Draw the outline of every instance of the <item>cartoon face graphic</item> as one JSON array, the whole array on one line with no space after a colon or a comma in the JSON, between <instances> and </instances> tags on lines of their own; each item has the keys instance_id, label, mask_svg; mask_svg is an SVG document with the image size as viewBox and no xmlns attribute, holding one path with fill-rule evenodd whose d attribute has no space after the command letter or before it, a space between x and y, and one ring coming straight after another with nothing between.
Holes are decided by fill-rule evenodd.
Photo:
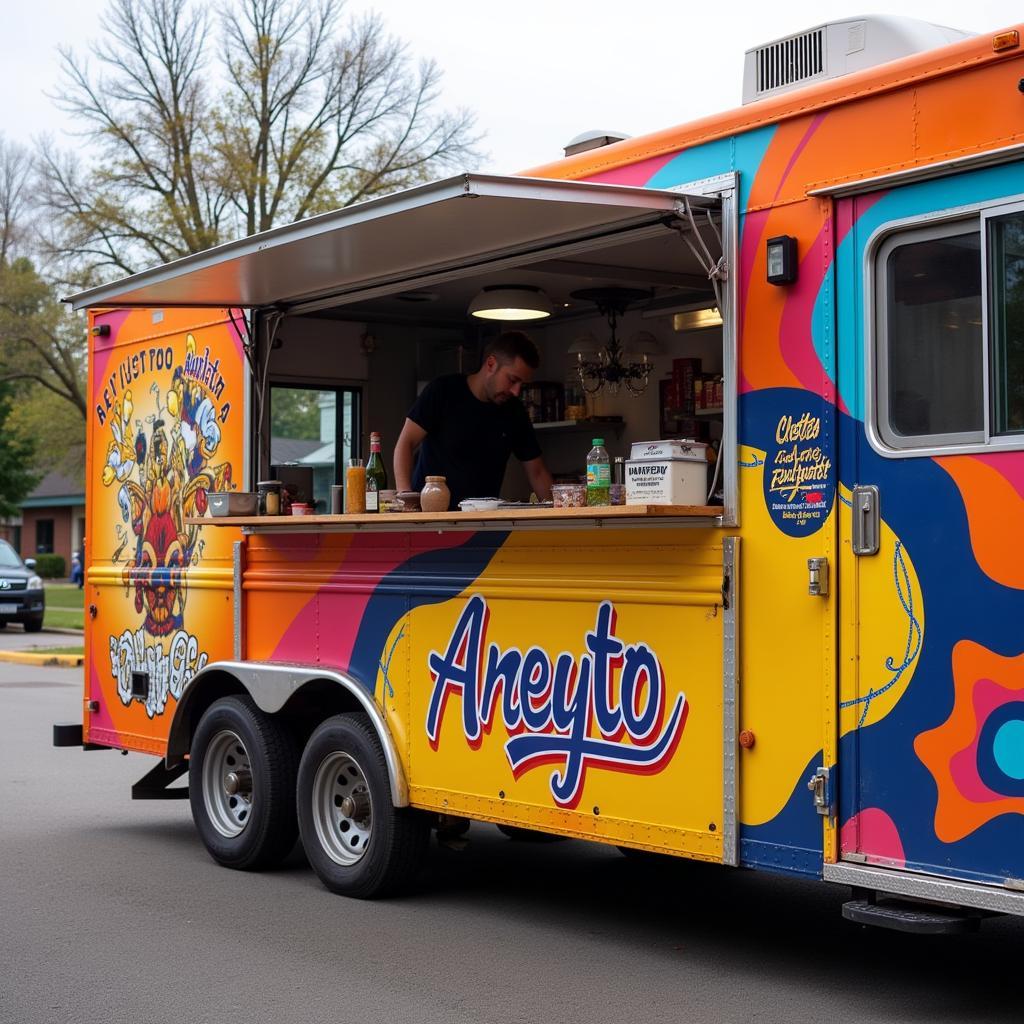
<instances>
[{"instance_id":1,"label":"cartoon face graphic","mask_svg":"<svg viewBox=\"0 0 1024 1024\"><path fill-rule=\"evenodd\" d=\"M102 473L103 486L116 486L120 516L134 542L134 552L125 565L122 575L124 585L135 590L134 609L144 616L143 628L150 636L165 637L184 627L187 590L185 570L198 556L198 527L186 525L187 517L205 514L208 491L229 489L232 477L230 463L212 464L222 438L214 398L200 382L189 378L180 366L174 370L168 390L162 395L157 383L150 390L156 408L144 421L133 416L137 410L130 391L126 391L109 420L112 437ZM190 334L186 340L188 355L195 356L195 341Z\"/></svg>"}]
</instances>

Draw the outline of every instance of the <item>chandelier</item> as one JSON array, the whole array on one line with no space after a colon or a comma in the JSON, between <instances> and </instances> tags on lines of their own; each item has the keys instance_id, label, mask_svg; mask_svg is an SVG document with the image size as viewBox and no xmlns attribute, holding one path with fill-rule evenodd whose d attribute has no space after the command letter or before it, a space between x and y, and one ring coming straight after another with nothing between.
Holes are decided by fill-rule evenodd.
<instances>
[{"instance_id":1,"label":"chandelier","mask_svg":"<svg viewBox=\"0 0 1024 1024\"><path fill-rule=\"evenodd\" d=\"M641 332L629 342L629 356L639 356L639 361L631 360L627 362L627 352L619 340L617 333L619 319L631 304L651 297L651 291L619 287L583 289L570 294L573 299L595 303L600 314L606 318L609 329L609 339L602 347L590 336L579 339L571 345L569 351L577 356L576 370L582 388L588 394L595 394L604 387L613 395L624 385L631 394L640 395L647 389L654 367L648 358L648 354L661 351L657 339L648 332Z\"/></svg>"}]
</instances>

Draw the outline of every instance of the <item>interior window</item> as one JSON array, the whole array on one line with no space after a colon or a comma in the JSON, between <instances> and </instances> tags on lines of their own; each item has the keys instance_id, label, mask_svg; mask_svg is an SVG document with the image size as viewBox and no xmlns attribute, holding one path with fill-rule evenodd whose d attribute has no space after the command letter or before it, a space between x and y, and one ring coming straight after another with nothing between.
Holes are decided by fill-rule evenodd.
<instances>
[{"instance_id":1,"label":"interior window","mask_svg":"<svg viewBox=\"0 0 1024 1024\"><path fill-rule=\"evenodd\" d=\"M882 433L896 448L920 444L925 437L930 443L982 439L984 430L984 370L980 231L961 229L959 233L939 234L924 231L885 247L882 255L885 262L884 357L887 385L883 390Z\"/></svg>"},{"instance_id":2,"label":"interior window","mask_svg":"<svg viewBox=\"0 0 1024 1024\"><path fill-rule=\"evenodd\" d=\"M358 390L351 388L322 389L274 385L270 390L270 461L273 472L285 466L294 472L285 475L298 480L303 472L311 487L311 496L317 512L330 512L330 485L340 482L342 473L350 458L358 456L359 431L358 414ZM305 487L300 487L301 497L306 498Z\"/></svg>"},{"instance_id":3,"label":"interior window","mask_svg":"<svg viewBox=\"0 0 1024 1024\"><path fill-rule=\"evenodd\" d=\"M990 318L993 346L994 430L999 433L1024 433L1024 211L1005 216L989 220L989 274L991 285Z\"/></svg>"}]
</instances>

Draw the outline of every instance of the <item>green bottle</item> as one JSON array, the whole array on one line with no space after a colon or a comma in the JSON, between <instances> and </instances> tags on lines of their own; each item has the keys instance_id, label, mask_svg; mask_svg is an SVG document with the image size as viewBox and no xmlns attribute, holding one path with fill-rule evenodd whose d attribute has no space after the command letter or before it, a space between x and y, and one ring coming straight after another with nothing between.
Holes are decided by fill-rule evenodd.
<instances>
[{"instance_id":1,"label":"green bottle","mask_svg":"<svg viewBox=\"0 0 1024 1024\"><path fill-rule=\"evenodd\" d=\"M610 461L608 453L604 446L604 438L594 438L592 442L593 446L587 457L587 506L604 506L610 504L610 488L611 480Z\"/></svg>"},{"instance_id":2,"label":"green bottle","mask_svg":"<svg viewBox=\"0 0 1024 1024\"><path fill-rule=\"evenodd\" d=\"M387 488L387 472L381 454L381 435L377 432L370 432L370 456L366 468L367 492L367 511L379 511L378 499L379 493ZM371 499L374 507L370 509Z\"/></svg>"}]
</instances>

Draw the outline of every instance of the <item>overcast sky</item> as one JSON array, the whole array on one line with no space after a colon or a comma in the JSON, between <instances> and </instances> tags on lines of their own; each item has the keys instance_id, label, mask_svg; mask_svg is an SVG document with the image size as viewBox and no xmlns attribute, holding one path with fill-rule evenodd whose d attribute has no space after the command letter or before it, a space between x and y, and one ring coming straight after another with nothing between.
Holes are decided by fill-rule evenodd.
<instances>
[{"instance_id":1,"label":"overcast sky","mask_svg":"<svg viewBox=\"0 0 1024 1024\"><path fill-rule=\"evenodd\" d=\"M691 4L654 0L639 5L601 0L512 0L470 3L462 0L348 0L351 12L375 8L383 14L391 30L406 40L415 54L436 58L444 70L445 103L474 109L489 156L479 169L510 173L559 157L563 144L581 131L592 128L615 129L635 136L739 105L744 50L774 38L833 19L865 13L840 0L784 5L750 1ZM43 131L72 147L83 143L62 133L70 126L45 95L57 84L57 45L70 44L84 53L97 35L97 20L106 0L2 0L3 17L0 38L0 131L9 139L28 144ZM989 32L1023 20L1019 1L890 0L885 13L916 17L977 32Z\"/></svg>"}]
</instances>

